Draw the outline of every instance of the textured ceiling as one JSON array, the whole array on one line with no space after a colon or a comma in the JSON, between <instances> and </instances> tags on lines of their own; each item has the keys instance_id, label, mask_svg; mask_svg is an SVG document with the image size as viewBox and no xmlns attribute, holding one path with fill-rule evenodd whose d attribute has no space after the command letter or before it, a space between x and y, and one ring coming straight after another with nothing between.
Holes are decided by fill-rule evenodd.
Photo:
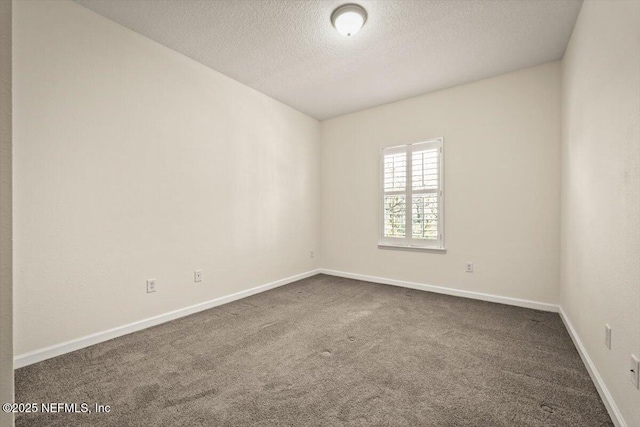
<instances>
[{"instance_id":1,"label":"textured ceiling","mask_svg":"<svg viewBox=\"0 0 640 427\"><path fill-rule=\"evenodd\" d=\"M358 1L368 12L368 21L359 33L350 38L340 35L330 24L330 12L347 0L215 0L205 1L169 0L159 1L137 0L74 0L79 4L280 101L319 119L324 119L440 89L559 59L563 55L581 6L582 0L477 0L473 1L439 0L412 1L408 0Z\"/></svg>"}]
</instances>

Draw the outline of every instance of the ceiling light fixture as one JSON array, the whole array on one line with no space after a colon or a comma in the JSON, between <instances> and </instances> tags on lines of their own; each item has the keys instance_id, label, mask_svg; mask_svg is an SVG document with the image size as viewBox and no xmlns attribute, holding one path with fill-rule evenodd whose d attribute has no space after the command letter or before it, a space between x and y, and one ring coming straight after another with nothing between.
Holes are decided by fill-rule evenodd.
<instances>
[{"instance_id":1,"label":"ceiling light fixture","mask_svg":"<svg viewBox=\"0 0 640 427\"><path fill-rule=\"evenodd\" d=\"M367 13L364 8L356 4L345 4L334 10L331 16L331 21L336 30L343 35L348 36L354 35L360 30L367 20Z\"/></svg>"}]
</instances>

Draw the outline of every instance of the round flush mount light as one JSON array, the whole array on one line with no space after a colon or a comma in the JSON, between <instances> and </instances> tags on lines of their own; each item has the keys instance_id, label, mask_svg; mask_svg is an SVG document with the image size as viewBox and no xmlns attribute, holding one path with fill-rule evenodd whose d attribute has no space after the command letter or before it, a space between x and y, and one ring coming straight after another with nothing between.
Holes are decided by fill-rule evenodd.
<instances>
[{"instance_id":1,"label":"round flush mount light","mask_svg":"<svg viewBox=\"0 0 640 427\"><path fill-rule=\"evenodd\" d=\"M333 25L340 34L347 36L351 36L357 33L363 26L367 19L367 13L364 8L356 4L346 4L335 9L331 16L331 21Z\"/></svg>"}]
</instances>

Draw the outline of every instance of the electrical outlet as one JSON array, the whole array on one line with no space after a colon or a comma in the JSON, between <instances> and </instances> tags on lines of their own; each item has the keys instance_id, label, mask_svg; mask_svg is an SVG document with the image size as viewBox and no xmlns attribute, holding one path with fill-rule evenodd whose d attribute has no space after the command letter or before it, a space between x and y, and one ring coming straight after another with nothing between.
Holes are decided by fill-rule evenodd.
<instances>
[{"instance_id":1,"label":"electrical outlet","mask_svg":"<svg viewBox=\"0 0 640 427\"><path fill-rule=\"evenodd\" d=\"M150 279L146 281L146 291L147 293L151 293L156 292L156 279Z\"/></svg>"},{"instance_id":2,"label":"electrical outlet","mask_svg":"<svg viewBox=\"0 0 640 427\"><path fill-rule=\"evenodd\" d=\"M608 349L611 350L611 327L607 324L605 324L605 344Z\"/></svg>"},{"instance_id":3,"label":"electrical outlet","mask_svg":"<svg viewBox=\"0 0 640 427\"><path fill-rule=\"evenodd\" d=\"M466 262L465 265L465 271L468 273L473 273L474 269L474 263L472 262Z\"/></svg>"},{"instance_id":4,"label":"electrical outlet","mask_svg":"<svg viewBox=\"0 0 640 427\"><path fill-rule=\"evenodd\" d=\"M314 250L310 251L310 258L314 258L314 251L312 251Z\"/></svg>"},{"instance_id":5,"label":"electrical outlet","mask_svg":"<svg viewBox=\"0 0 640 427\"><path fill-rule=\"evenodd\" d=\"M632 382L636 388L636 389L640 389L640 361L635 355L631 355L630 377Z\"/></svg>"},{"instance_id":6,"label":"electrical outlet","mask_svg":"<svg viewBox=\"0 0 640 427\"><path fill-rule=\"evenodd\" d=\"M202 270L198 270L194 271L194 282L201 282L202 280Z\"/></svg>"}]
</instances>

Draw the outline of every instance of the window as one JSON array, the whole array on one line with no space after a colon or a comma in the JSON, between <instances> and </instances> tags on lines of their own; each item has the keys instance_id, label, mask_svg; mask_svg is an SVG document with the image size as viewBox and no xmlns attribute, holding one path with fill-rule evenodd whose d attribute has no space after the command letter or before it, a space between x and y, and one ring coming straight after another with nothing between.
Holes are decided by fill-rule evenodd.
<instances>
[{"instance_id":1,"label":"window","mask_svg":"<svg viewBox=\"0 0 640 427\"><path fill-rule=\"evenodd\" d=\"M444 249L443 198L443 138L400 146L382 149L382 221L380 245L413 248Z\"/></svg>"}]
</instances>

